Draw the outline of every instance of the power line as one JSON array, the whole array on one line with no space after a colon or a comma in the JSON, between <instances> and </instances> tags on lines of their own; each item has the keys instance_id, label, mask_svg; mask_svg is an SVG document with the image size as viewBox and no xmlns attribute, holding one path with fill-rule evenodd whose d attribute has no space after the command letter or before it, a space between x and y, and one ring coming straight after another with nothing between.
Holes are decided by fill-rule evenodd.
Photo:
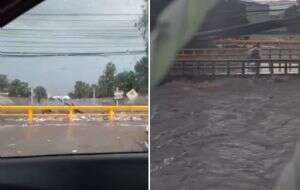
<instances>
[{"instance_id":1,"label":"power line","mask_svg":"<svg viewBox=\"0 0 300 190\"><path fill-rule=\"evenodd\" d=\"M21 17L17 19L22 20L32 20L47 21L64 22L97 22L101 21L114 22L128 22L137 21L137 19L131 19L133 20L125 19L62 19L58 18L54 19L53 17L53 19L45 18L35 18Z\"/></svg>"},{"instance_id":2,"label":"power line","mask_svg":"<svg viewBox=\"0 0 300 190\"><path fill-rule=\"evenodd\" d=\"M104 37L83 37L65 36L58 36L60 37L56 37L50 38L55 40L62 39L85 40L101 40L105 39L116 40L123 40L121 41L130 40L142 40L140 36L131 36L125 37L127 36L117 37L110 37L112 36ZM1 38L9 39L13 38L14 39L18 39L23 40L39 38L42 39L51 39L48 37L41 36L27 37L23 37L5 36L1 36L0 34L0 42L2 41Z\"/></svg>"},{"instance_id":3,"label":"power line","mask_svg":"<svg viewBox=\"0 0 300 190\"><path fill-rule=\"evenodd\" d=\"M18 31L27 30L38 30L36 31L45 30L50 30L67 31L71 30L88 31L121 31L119 32L126 31L138 31L138 28L134 26L126 25L128 26L108 25L94 25L96 24L85 26L76 26L73 24L70 26L69 26L65 24L65 25L57 25L61 27L59 28L37 28L32 28L34 27L28 28L12 28L12 27L4 29L2 30L20 30ZM64 28L62 28L62 26L66 27ZM82 29L83 28L85 29Z\"/></svg>"},{"instance_id":4,"label":"power line","mask_svg":"<svg viewBox=\"0 0 300 190\"><path fill-rule=\"evenodd\" d=\"M23 15L27 16L25 15L32 16L139 16L144 15L141 13L28 13Z\"/></svg>"},{"instance_id":5,"label":"power line","mask_svg":"<svg viewBox=\"0 0 300 190\"><path fill-rule=\"evenodd\" d=\"M8 38L23 39L38 39L42 38L49 39L47 38L54 39L68 38L71 39L119 39L117 40L126 39L130 40L137 39L141 39L142 37L140 33L138 31L134 32L112 32L106 33L108 32L88 33L84 32L80 33L68 33L62 32L64 33L40 32L31 31L23 32L14 31L10 32L6 31L7 32L0 32L0 37Z\"/></svg>"},{"instance_id":6,"label":"power line","mask_svg":"<svg viewBox=\"0 0 300 190\"><path fill-rule=\"evenodd\" d=\"M123 44L119 42L109 42L111 43L105 42L70 42L62 41L58 42L48 41L21 41L5 40L0 41L3 43L14 43L29 44L27 43L32 44L64 44L62 45L69 44L89 44L87 45L92 44ZM132 43L126 42L126 44L135 44L138 42L134 42Z\"/></svg>"},{"instance_id":7,"label":"power line","mask_svg":"<svg viewBox=\"0 0 300 190\"><path fill-rule=\"evenodd\" d=\"M141 36L139 35L48 35L30 34L26 35L10 34L1 34L0 32L0 37L10 38L19 39L32 39L39 38L39 39L43 38L50 39L48 38L55 39L90 39L88 40L93 39L95 40L100 39L118 39L116 40L128 39L132 40L133 39L141 39Z\"/></svg>"},{"instance_id":8,"label":"power line","mask_svg":"<svg viewBox=\"0 0 300 190\"><path fill-rule=\"evenodd\" d=\"M67 29L59 28L54 28L52 29L48 28L42 29L44 28L4 28L6 29L1 29L1 31L44 31L49 32L54 31L69 31L86 32L90 32L105 31L109 32L110 31L117 31L133 31L135 32L139 30L137 29L126 29L122 28L116 29L102 29L88 28L84 29L76 28L65 28Z\"/></svg>"},{"instance_id":9,"label":"power line","mask_svg":"<svg viewBox=\"0 0 300 190\"><path fill-rule=\"evenodd\" d=\"M0 50L0 57L59 57L78 56L102 56L121 55L139 55L144 54L147 52L144 50L133 50L129 51L124 51L106 52L88 52L80 53L70 52L62 53L64 52L52 53L48 53L50 52L45 53L41 52L39 53L21 52L1 52Z\"/></svg>"},{"instance_id":10,"label":"power line","mask_svg":"<svg viewBox=\"0 0 300 190\"><path fill-rule=\"evenodd\" d=\"M99 46L98 45L90 46L65 46L65 43L64 46L48 46L50 45L42 46L25 45L5 45L2 47L7 48L29 48L27 47L32 48L68 48L66 49L74 48L78 48L82 49L89 48L117 48L124 47L128 48L131 47L125 44L123 45L115 44ZM140 48L142 48L144 47L142 43L138 44L138 43L136 44L129 44L131 45L135 45L135 47L140 45Z\"/></svg>"},{"instance_id":11,"label":"power line","mask_svg":"<svg viewBox=\"0 0 300 190\"><path fill-rule=\"evenodd\" d=\"M41 33L60 34L66 33L68 32L72 34L97 34L127 34L139 32L140 30L136 28L117 28L113 29L115 28L92 29L86 28L87 29L69 28L65 28L67 29L61 28L8 28L0 30L0 34L29 34L36 33L43 34Z\"/></svg>"}]
</instances>

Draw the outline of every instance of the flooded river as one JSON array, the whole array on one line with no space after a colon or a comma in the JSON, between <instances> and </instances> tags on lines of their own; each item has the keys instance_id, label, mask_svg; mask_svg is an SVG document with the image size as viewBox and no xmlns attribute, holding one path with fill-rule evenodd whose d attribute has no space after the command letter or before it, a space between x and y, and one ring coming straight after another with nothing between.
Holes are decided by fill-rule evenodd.
<instances>
[{"instance_id":1,"label":"flooded river","mask_svg":"<svg viewBox=\"0 0 300 190\"><path fill-rule=\"evenodd\" d=\"M0 156L4 157L19 156L42 155L65 154L92 153L129 152L137 152L146 151L145 143L147 140L147 133L146 131L147 121L131 121L113 122L113 123L105 121L78 121L70 123L66 122L44 121L36 122L31 125L23 121L9 120L3 121L2 119L0 127Z\"/></svg>"},{"instance_id":2,"label":"flooded river","mask_svg":"<svg viewBox=\"0 0 300 190\"><path fill-rule=\"evenodd\" d=\"M300 137L300 121L299 117L300 111L300 79L295 76L273 76L265 79L233 78L226 78L204 81L191 81L185 80L166 83L154 89L151 98L151 183L152 188L157 190L172 189L186 190L191 189L212 190L230 190L234 189L243 190L269 190L273 189L283 169L292 157L296 144Z\"/></svg>"}]
</instances>

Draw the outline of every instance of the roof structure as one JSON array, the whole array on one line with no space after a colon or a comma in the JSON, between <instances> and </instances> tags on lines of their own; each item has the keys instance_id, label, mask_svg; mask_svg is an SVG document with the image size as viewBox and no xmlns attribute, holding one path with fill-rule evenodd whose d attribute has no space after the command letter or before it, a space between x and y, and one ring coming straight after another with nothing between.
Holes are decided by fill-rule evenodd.
<instances>
[{"instance_id":1,"label":"roof structure","mask_svg":"<svg viewBox=\"0 0 300 190\"><path fill-rule=\"evenodd\" d=\"M0 27L2 27L4 26L16 18L43 1L44 0L0 0Z\"/></svg>"}]
</instances>

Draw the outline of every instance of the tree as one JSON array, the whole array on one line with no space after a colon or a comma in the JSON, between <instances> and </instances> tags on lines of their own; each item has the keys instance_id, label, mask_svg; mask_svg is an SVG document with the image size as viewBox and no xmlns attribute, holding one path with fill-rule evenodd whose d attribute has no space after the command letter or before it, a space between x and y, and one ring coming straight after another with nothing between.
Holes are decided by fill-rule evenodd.
<instances>
[{"instance_id":1,"label":"tree","mask_svg":"<svg viewBox=\"0 0 300 190\"><path fill-rule=\"evenodd\" d=\"M35 97L39 103L40 103L42 99L44 99L48 97L47 94L46 90L45 88L41 86L38 86L34 89L34 93Z\"/></svg>"},{"instance_id":2,"label":"tree","mask_svg":"<svg viewBox=\"0 0 300 190\"><path fill-rule=\"evenodd\" d=\"M294 5L295 6L292 6L285 10L284 16L285 18L289 18L297 16L300 16L300 11L298 10L298 6ZM294 33L298 33L300 32L300 28L299 24L294 24L287 26L288 33L289 32Z\"/></svg>"},{"instance_id":3,"label":"tree","mask_svg":"<svg viewBox=\"0 0 300 190\"><path fill-rule=\"evenodd\" d=\"M137 90L141 93L147 93L148 91L148 59L146 56L139 60L135 66L135 70L137 82L138 89Z\"/></svg>"},{"instance_id":4,"label":"tree","mask_svg":"<svg viewBox=\"0 0 300 190\"><path fill-rule=\"evenodd\" d=\"M69 93L69 96L72 98L82 99L83 98L90 98L91 90L91 88L89 84L81 81L76 81L74 88L74 92L73 93Z\"/></svg>"},{"instance_id":5,"label":"tree","mask_svg":"<svg viewBox=\"0 0 300 190\"><path fill-rule=\"evenodd\" d=\"M147 93L148 91L148 25L149 21L148 17L149 11L147 4L148 6L148 0L145 0L145 2L146 6L145 6L143 11L143 15L140 19L138 26L139 26L139 30L142 31L142 32L146 47L146 52L147 52L146 56L142 57L142 59L137 62L135 66L135 75L137 76L133 77L137 80L134 85L140 93ZM159 1L160 4L166 4L166 1L161 1L163 0ZM151 4L151 8L153 7Z\"/></svg>"},{"instance_id":6,"label":"tree","mask_svg":"<svg viewBox=\"0 0 300 190\"><path fill-rule=\"evenodd\" d=\"M116 69L115 65L111 62L109 62L106 66L105 70L101 76L100 76L98 81L99 89L99 96L104 97L112 97L114 93L114 89L115 79Z\"/></svg>"},{"instance_id":7,"label":"tree","mask_svg":"<svg viewBox=\"0 0 300 190\"><path fill-rule=\"evenodd\" d=\"M9 81L8 80L7 75L0 75L0 91L3 91L7 89L9 85Z\"/></svg>"},{"instance_id":8,"label":"tree","mask_svg":"<svg viewBox=\"0 0 300 190\"><path fill-rule=\"evenodd\" d=\"M28 83L20 81L19 79L14 79L16 80L13 80L9 86L8 92L9 90L9 96L12 97L29 97L31 93L29 88Z\"/></svg>"},{"instance_id":9,"label":"tree","mask_svg":"<svg viewBox=\"0 0 300 190\"><path fill-rule=\"evenodd\" d=\"M148 21L149 23L148 14L148 0L145 0L145 6L143 8L143 14L141 18L140 17L138 24L137 22L138 29L142 32L143 38L145 42L146 50L148 50Z\"/></svg>"},{"instance_id":10,"label":"tree","mask_svg":"<svg viewBox=\"0 0 300 190\"><path fill-rule=\"evenodd\" d=\"M115 78L115 86L119 88L119 89L124 91L127 92L134 88L136 88L137 84L136 77L135 78L135 73L132 71L124 71L124 72L117 74Z\"/></svg>"}]
</instances>

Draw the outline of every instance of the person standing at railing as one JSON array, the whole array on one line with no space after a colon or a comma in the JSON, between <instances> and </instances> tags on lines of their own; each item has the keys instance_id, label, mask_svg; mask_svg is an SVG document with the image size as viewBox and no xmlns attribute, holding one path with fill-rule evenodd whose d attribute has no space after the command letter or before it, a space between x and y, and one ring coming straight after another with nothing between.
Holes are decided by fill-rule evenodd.
<instances>
[{"instance_id":1,"label":"person standing at railing","mask_svg":"<svg viewBox=\"0 0 300 190\"><path fill-rule=\"evenodd\" d=\"M260 51L261 53L260 43L255 44L252 48L248 50L247 55L248 53L247 59L249 59L252 61L248 63L248 67L249 66L252 68L254 65L256 69L250 69L250 71L256 71L258 74L259 72L260 61L259 61L261 58Z\"/></svg>"}]
</instances>

